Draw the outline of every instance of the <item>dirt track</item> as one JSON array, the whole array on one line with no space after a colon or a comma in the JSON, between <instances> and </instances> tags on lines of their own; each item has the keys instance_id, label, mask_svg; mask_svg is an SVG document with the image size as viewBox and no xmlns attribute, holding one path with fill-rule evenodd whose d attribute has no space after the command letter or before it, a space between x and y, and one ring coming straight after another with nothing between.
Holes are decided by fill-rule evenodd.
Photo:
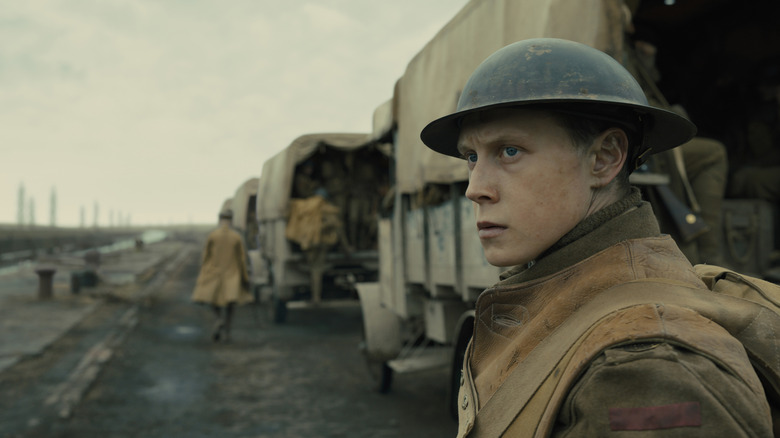
<instances>
[{"instance_id":1,"label":"dirt track","mask_svg":"<svg viewBox=\"0 0 780 438\"><path fill-rule=\"evenodd\" d=\"M209 339L212 317L208 309L191 304L188 298L197 274L197 257L193 257L138 311L138 323L107 363L68 420L35 410L35 398L44 395L36 376L50 375L70 355L63 353L60 360L41 358L8 371L19 375L5 381L0 390L17 395L23 404L15 404L15 429L0 433L2 437L415 437L454 437L457 427L444 408L446 376L442 370L395 377L392 393L382 395L373 391L359 348L361 319L358 303L337 307L291 309L285 325L272 325L265 312L248 305L237 310L231 342L215 344ZM99 321L85 321L57 344L76 346L101 328ZM115 318L123 309L116 303L95 314L93 318Z\"/></svg>"}]
</instances>

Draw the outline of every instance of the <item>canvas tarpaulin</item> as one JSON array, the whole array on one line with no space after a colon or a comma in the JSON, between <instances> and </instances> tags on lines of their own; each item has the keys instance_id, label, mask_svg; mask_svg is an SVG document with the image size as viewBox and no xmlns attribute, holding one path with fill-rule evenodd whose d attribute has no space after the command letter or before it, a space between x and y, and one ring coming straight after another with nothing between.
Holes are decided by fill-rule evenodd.
<instances>
[{"instance_id":1,"label":"canvas tarpaulin","mask_svg":"<svg viewBox=\"0 0 780 438\"><path fill-rule=\"evenodd\" d=\"M424 126L431 121L454 112L461 91L471 73L482 61L499 48L519 40L540 37L557 37L576 41L595 47L613 56L622 54L624 17L623 0L472 0L410 61L404 74L397 84L394 98L398 129L396 149L397 189L404 193L415 193L430 183L446 183L468 180L467 168L461 159L442 156L424 146L419 136Z\"/></svg>"},{"instance_id":2,"label":"canvas tarpaulin","mask_svg":"<svg viewBox=\"0 0 780 438\"><path fill-rule=\"evenodd\" d=\"M257 212L259 221L286 218L289 212L289 204L295 169L297 165L313 155L321 147L328 147L345 150L353 150L370 144L370 134L338 133L331 134L310 134L299 137L286 148L267 160L264 164L258 187Z\"/></svg>"},{"instance_id":3,"label":"canvas tarpaulin","mask_svg":"<svg viewBox=\"0 0 780 438\"><path fill-rule=\"evenodd\" d=\"M286 238L299 244L304 251L320 246L328 246L336 244L339 240L339 235L341 224L339 217L339 211L337 207L327 202L320 196L314 196L304 199L291 199L290 204L290 211L288 223L285 233Z\"/></svg>"},{"instance_id":4,"label":"canvas tarpaulin","mask_svg":"<svg viewBox=\"0 0 780 438\"><path fill-rule=\"evenodd\" d=\"M231 201L232 205L233 215L232 223L234 227L240 230L246 231L248 226L247 221L249 204L251 196L256 196L259 182L259 178L251 178L243 183L236 191Z\"/></svg>"},{"instance_id":5,"label":"canvas tarpaulin","mask_svg":"<svg viewBox=\"0 0 780 438\"><path fill-rule=\"evenodd\" d=\"M232 211L232 202L233 202L232 198L228 198L224 200L220 209L220 213L226 212L228 211Z\"/></svg>"}]
</instances>

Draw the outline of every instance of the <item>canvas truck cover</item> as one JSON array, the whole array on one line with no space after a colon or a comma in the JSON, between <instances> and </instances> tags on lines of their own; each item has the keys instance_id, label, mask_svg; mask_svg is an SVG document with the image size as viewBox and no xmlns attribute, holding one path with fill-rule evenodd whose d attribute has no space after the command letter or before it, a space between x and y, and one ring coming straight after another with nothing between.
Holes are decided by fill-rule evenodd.
<instances>
[{"instance_id":1,"label":"canvas truck cover","mask_svg":"<svg viewBox=\"0 0 780 438\"><path fill-rule=\"evenodd\" d=\"M590 45L615 57L623 51L624 14L622 0L472 0L411 60L396 87L394 98L398 129L396 151L397 189L404 193L413 193L430 183L446 183L468 180L467 168L462 160L441 155L425 147L420 138L420 133L426 124L455 110L460 93L473 70L494 51L513 42L530 38L551 37L567 39Z\"/></svg>"},{"instance_id":2,"label":"canvas truck cover","mask_svg":"<svg viewBox=\"0 0 780 438\"><path fill-rule=\"evenodd\" d=\"M257 211L258 220L262 221L283 218L287 217L289 200L296 166L310 157L322 146L344 150L354 150L371 144L371 135L364 133L325 133L323 134L308 134L297 138L286 148L267 160L263 166L258 186Z\"/></svg>"},{"instance_id":3,"label":"canvas truck cover","mask_svg":"<svg viewBox=\"0 0 780 438\"><path fill-rule=\"evenodd\" d=\"M251 178L243 183L236 191L232 199L232 205L233 215L232 224L235 228L246 231L247 227L247 216L250 197L255 196L258 190L259 178Z\"/></svg>"},{"instance_id":4,"label":"canvas truck cover","mask_svg":"<svg viewBox=\"0 0 780 438\"><path fill-rule=\"evenodd\" d=\"M376 108L372 116L372 131L371 140L380 140L386 137L388 133L390 133L394 127L396 117L393 99L389 99Z\"/></svg>"},{"instance_id":5,"label":"canvas truck cover","mask_svg":"<svg viewBox=\"0 0 780 438\"><path fill-rule=\"evenodd\" d=\"M219 212L220 214L224 212L230 211L232 208L232 198L228 198L223 201L223 202Z\"/></svg>"}]
</instances>

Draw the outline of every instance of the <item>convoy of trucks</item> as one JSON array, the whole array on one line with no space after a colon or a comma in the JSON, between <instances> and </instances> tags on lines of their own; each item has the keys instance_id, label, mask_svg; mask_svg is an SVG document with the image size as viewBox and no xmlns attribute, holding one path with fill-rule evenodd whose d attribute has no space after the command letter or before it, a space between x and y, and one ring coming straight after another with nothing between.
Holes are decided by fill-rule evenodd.
<instances>
[{"instance_id":1,"label":"convoy of trucks","mask_svg":"<svg viewBox=\"0 0 780 438\"><path fill-rule=\"evenodd\" d=\"M423 145L418 134L428 122L452 112L470 72L492 52L511 42L534 37L556 37L578 41L600 49L627 65L632 72L644 72L643 83L656 102L681 105L699 129L699 135L723 144L729 152L729 181L744 168L778 166L778 101L780 86L780 34L772 20L780 12L776 2L633 0L472 0L410 61L402 77L397 80L392 98L375 109L371 134L314 134L302 136L264 164L255 192L258 255L268 269L260 297L270 302L275 321L283 322L288 300L318 298L324 281L331 285L354 285L364 313L364 340L361 345L379 390L388 391L394 374L436 367L449 367L452 412L465 349L474 327L474 303L482 290L495 283L501 270L486 263L475 228L473 205L464 196L469 174L463 161L435 154ZM714 225L723 235L722 249L730 266L777 282L777 203L728 187L723 223ZM290 231L293 212L306 207L297 201L316 198L335 207L344 235L336 237L319 259ZM653 187L672 186L684 209L690 207L692 194L683 190L688 182L675 168L657 167L651 172L638 172L632 181L646 191L664 230L687 244L668 216L676 212L653 192ZM645 41L654 50L637 57L634 42ZM339 185L362 190L348 195L338 194ZM305 181L313 173L316 184Z\"/></svg>"}]
</instances>

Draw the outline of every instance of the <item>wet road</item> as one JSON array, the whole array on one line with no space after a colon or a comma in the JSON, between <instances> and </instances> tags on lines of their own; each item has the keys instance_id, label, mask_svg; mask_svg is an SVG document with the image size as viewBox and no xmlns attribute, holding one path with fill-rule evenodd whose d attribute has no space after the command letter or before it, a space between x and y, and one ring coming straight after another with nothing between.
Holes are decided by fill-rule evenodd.
<instances>
[{"instance_id":1,"label":"wet road","mask_svg":"<svg viewBox=\"0 0 780 438\"><path fill-rule=\"evenodd\" d=\"M22 363L0 376L2 421L0 437L388 437L454 437L457 427L445 410L446 376L443 370L396 376L391 393L384 395L375 392L358 347L361 336L361 314L357 303L334 307L290 309L286 325L270 324L266 312L250 305L237 309L230 343L213 343L210 338L212 315L208 309L190 303L189 298L197 273L197 258L195 254L134 313L135 320L68 418L60 418L56 409L41 403L60 387L56 384L66 377L88 346L100 341L108 327L130 312L128 303L107 303L63 338L43 356Z\"/></svg>"}]
</instances>

